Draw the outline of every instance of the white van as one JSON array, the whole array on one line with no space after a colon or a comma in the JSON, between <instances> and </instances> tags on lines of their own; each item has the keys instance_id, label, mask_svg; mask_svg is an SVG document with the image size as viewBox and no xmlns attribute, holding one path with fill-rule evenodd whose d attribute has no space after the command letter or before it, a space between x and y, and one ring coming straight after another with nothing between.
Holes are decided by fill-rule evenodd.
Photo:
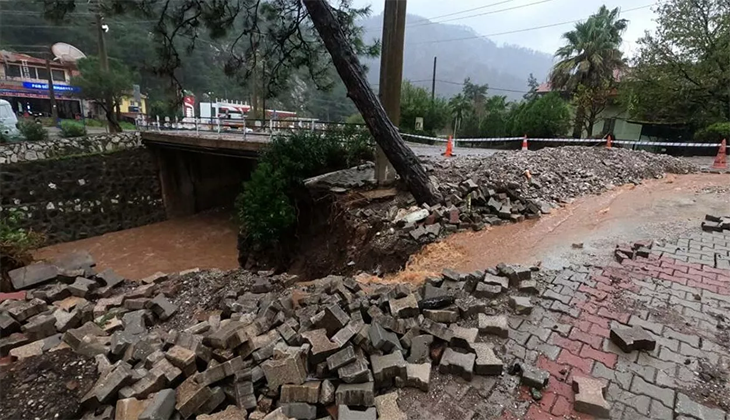
<instances>
[{"instance_id":1,"label":"white van","mask_svg":"<svg viewBox=\"0 0 730 420\"><path fill-rule=\"evenodd\" d=\"M2 100L0 98L0 130L4 134L14 136L19 134L17 127L18 120L11 105L8 101Z\"/></svg>"}]
</instances>

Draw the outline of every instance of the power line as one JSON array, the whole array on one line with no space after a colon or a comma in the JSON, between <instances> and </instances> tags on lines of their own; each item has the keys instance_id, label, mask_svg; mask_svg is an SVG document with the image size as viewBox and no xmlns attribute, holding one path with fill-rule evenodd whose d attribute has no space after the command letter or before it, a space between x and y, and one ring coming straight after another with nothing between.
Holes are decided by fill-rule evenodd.
<instances>
[{"instance_id":1,"label":"power line","mask_svg":"<svg viewBox=\"0 0 730 420\"><path fill-rule=\"evenodd\" d=\"M466 37L429 41L425 41L410 43L411 45L426 44L460 41L466 40L486 38L510 34L530 31L559 26L576 23L583 21L586 18L573 20L526 28L483 35L478 35ZM621 13L626 13L650 7L657 3L650 4L638 7L622 10Z\"/></svg>"},{"instance_id":2,"label":"power line","mask_svg":"<svg viewBox=\"0 0 730 420\"><path fill-rule=\"evenodd\" d=\"M482 6L464 10L451 13L427 18L429 20L433 20L456 15L469 12L486 8L510 2L515 0L503 0L498 2L489 4ZM409 24L405 26L410 26Z\"/></svg>"},{"instance_id":3,"label":"power line","mask_svg":"<svg viewBox=\"0 0 730 420\"><path fill-rule=\"evenodd\" d=\"M488 90L500 91L518 93L528 93L528 91L524 91L512 89L492 87L493 86L488 86ZM456 85L462 86L465 84L462 82L458 82L450 81L446 80L436 79L436 83L437 82ZM421 80L409 80L410 83L416 83L431 82L431 79L425 79Z\"/></svg>"},{"instance_id":4,"label":"power line","mask_svg":"<svg viewBox=\"0 0 730 420\"><path fill-rule=\"evenodd\" d=\"M540 0L535 2L534 2L512 7L496 10L475 14L462 17L458 17L435 22L426 22L418 24L410 25L414 27L431 25L432 24L437 24L470 18L487 15L499 13L501 12L519 9L536 5L549 2L555 0Z\"/></svg>"}]
</instances>

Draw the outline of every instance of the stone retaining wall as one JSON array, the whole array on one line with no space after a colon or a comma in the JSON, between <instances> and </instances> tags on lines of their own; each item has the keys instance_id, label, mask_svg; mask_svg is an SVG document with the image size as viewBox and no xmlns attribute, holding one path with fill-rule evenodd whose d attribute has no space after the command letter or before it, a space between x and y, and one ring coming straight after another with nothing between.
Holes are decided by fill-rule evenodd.
<instances>
[{"instance_id":1,"label":"stone retaining wall","mask_svg":"<svg viewBox=\"0 0 730 420\"><path fill-rule=\"evenodd\" d=\"M139 146L139 136L134 133L87 137L79 139L59 139L46 142L3 145L0 154L5 160L0 166L1 212L18 211L22 213L24 226L46 234L48 244L70 241L165 220L165 211L156 163L149 151Z\"/></svg>"},{"instance_id":2,"label":"stone retaining wall","mask_svg":"<svg viewBox=\"0 0 730 420\"><path fill-rule=\"evenodd\" d=\"M114 134L102 134L76 138L55 138L38 142L24 142L0 144L0 164L40 160L82 154L105 153L137 147L141 147L141 137L139 132L125 132Z\"/></svg>"}]
</instances>

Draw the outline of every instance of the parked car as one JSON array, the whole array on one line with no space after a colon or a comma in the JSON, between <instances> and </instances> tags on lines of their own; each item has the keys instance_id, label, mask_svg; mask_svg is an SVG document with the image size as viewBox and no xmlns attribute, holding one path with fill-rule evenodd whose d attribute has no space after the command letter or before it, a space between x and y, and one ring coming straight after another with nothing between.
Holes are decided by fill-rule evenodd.
<instances>
[{"instance_id":1,"label":"parked car","mask_svg":"<svg viewBox=\"0 0 730 420\"><path fill-rule=\"evenodd\" d=\"M11 136L19 135L19 131L17 127L18 120L16 116L10 103L4 100L0 100L0 130L3 134Z\"/></svg>"}]
</instances>

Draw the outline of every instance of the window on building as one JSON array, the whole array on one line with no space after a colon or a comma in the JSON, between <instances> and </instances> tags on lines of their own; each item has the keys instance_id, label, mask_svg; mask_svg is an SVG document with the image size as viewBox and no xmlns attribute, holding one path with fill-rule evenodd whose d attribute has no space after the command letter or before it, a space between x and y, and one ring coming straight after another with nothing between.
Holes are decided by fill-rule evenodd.
<instances>
[{"instance_id":1,"label":"window on building","mask_svg":"<svg viewBox=\"0 0 730 420\"><path fill-rule=\"evenodd\" d=\"M28 78L33 79L37 79L38 77L37 78L36 68L34 67L28 67Z\"/></svg>"},{"instance_id":2,"label":"window on building","mask_svg":"<svg viewBox=\"0 0 730 420\"><path fill-rule=\"evenodd\" d=\"M65 82L66 80L65 75L65 71L61 70L52 69L52 76L54 81Z\"/></svg>"},{"instance_id":3,"label":"window on building","mask_svg":"<svg viewBox=\"0 0 730 420\"><path fill-rule=\"evenodd\" d=\"M6 73L7 77L21 77L21 70L19 65L10 65L10 64L6 66Z\"/></svg>"},{"instance_id":4,"label":"window on building","mask_svg":"<svg viewBox=\"0 0 730 420\"><path fill-rule=\"evenodd\" d=\"M47 80L48 80L48 73L46 68L36 68L37 76L38 79Z\"/></svg>"}]
</instances>

